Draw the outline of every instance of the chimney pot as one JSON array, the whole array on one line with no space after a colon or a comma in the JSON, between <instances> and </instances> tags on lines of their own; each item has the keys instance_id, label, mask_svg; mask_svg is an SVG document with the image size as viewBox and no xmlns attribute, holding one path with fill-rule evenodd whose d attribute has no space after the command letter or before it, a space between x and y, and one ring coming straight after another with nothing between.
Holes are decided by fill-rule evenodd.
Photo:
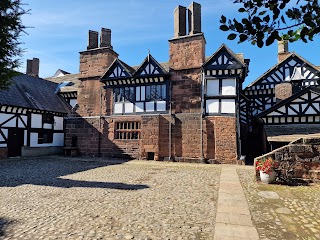
<instances>
[{"instance_id":1,"label":"chimney pot","mask_svg":"<svg viewBox=\"0 0 320 240\"><path fill-rule=\"evenodd\" d=\"M34 58L32 59L28 59L27 62L26 74L31 76L38 77L39 77L39 68L40 60L38 58Z\"/></svg>"},{"instance_id":2,"label":"chimney pot","mask_svg":"<svg viewBox=\"0 0 320 240\"><path fill-rule=\"evenodd\" d=\"M191 35L199 33L201 33L201 5L198 3L192 2L188 8L188 16L189 30L189 34Z\"/></svg>"},{"instance_id":3,"label":"chimney pot","mask_svg":"<svg viewBox=\"0 0 320 240\"><path fill-rule=\"evenodd\" d=\"M186 34L186 7L182 6L179 5L179 6L175 8L174 13L174 37L177 38L175 37L185 36Z\"/></svg>"},{"instance_id":4,"label":"chimney pot","mask_svg":"<svg viewBox=\"0 0 320 240\"><path fill-rule=\"evenodd\" d=\"M290 54L288 46L288 41L286 40L282 40L284 41L278 41L278 63L282 61L284 59Z\"/></svg>"},{"instance_id":5,"label":"chimney pot","mask_svg":"<svg viewBox=\"0 0 320 240\"><path fill-rule=\"evenodd\" d=\"M100 40L100 47L108 47L112 49L111 40L111 29L103 28L101 29Z\"/></svg>"},{"instance_id":6,"label":"chimney pot","mask_svg":"<svg viewBox=\"0 0 320 240\"><path fill-rule=\"evenodd\" d=\"M88 37L88 43L87 50L94 49L94 48L98 48L98 39L99 33L96 31L89 30Z\"/></svg>"}]
</instances>

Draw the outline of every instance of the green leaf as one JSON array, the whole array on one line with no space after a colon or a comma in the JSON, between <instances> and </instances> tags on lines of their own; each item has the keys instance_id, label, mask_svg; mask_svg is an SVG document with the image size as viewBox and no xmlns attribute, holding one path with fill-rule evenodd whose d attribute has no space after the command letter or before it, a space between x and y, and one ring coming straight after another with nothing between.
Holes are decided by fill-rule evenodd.
<instances>
[{"instance_id":1,"label":"green leaf","mask_svg":"<svg viewBox=\"0 0 320 240\"><path fill-rule=\"evenodd\" d=\"M221 17L220 23L226 23L226 18L223 14Z\"/></svg>"},{"instance_id":2,"label":"green leaf","mask_svg":"<svg viewBox=\"0 0 320 240\"><path fill-rule=\"evenodd\" d=\"M231 34L227 37L229 41L230 40L234 40L235 39L237 35L233 33Z\"/></svg>"},{"instance_id":3,"label":"green leaf","mask_svg":"<svg viewBox=\"0 0 320 240\"><path fill-rule=\"evenodd\" d=\"M222 31L228 31L229 29L230 28L226 25L221 25L220 28Z\"/></svg>"},{"instance_id":4,"label":"green leaf","mask_svg":"<svg viewBox=\"0 0 320 240\"><path fill-rule=\"evenodd\" d=\"M246 12L246 9L244 8L239 8L238 12Z\"/></svg>"},{"instance_id":5,"label":"green leaf","mask_svg":"<svg viewBox=\"0 0 320 240\"><path fill-rule=\"evenodd\" d=\"M267 38L266 42L266 46L269 46L270 45L274 42L275 38L271 35Z\"/></svg>"},{"instance_id":6,"label":"green leaf","mask_svg":"<svg viewBox=\"0 0 320 240\"><path fill-rule=\"evenodd\" d=\"M239 37L240 41L239 39L239 43L241 43L248 39L248 36L244 34L240 34Z\"/></svg>"}]
</instances>

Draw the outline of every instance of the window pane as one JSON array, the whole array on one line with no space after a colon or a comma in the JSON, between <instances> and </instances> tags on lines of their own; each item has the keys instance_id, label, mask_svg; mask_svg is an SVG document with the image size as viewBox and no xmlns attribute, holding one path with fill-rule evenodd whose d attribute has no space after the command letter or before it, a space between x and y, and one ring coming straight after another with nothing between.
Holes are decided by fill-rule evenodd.
<instances>
[{"instance_id":1,"label":"window pane","mask_svg":"<svg viewBox=\"0 0 320 240\"><path fill-rule=\"evenodd\" d=\"M218 79L216 80L207 80L207 93L205 93L209 96L215 96L220 95L219 88L219 81Z\"/></svg>"},{"instance_id":2,"label":"window pane","mask_svg":"<svg viewBox=\"0 0 320 240\"><path fill-rule=\"evenodd\" d=\"M136 101L140 101L140 86L138 87L136 87Z\"/></svg>"},{"instance_id":3,"label":"window pane","mask_svg":"<svg viewBox=\"0 0 320 240\"><path fill-rule=\"evenodd\" d=\"M119 91L120 89L119 98L118 96L118 101L116 102L123 102L124 100L124 88L120 88Z\"/></svg>"},{"instance_id":4,"label":"window pane","mask_svg":"<svg viewBox=\"0 0 320 240\"><path fill-rule=\"evenodd\" d=\"M145 101L145 86L141 86L141 101Z\"/></svg>"},{"instance_id":5,"label":"window pane","mask_svg":"<svg viewBox=\"0 0 320 240\"><path fill-rule=\"evenodd\" d=\"M235 113L235 100L233 99L222 99L221 102L221 113Z\"/></svg>"},{"instance_id":6,"label":"window pane","mask_svg":"<svg viewBox=\"0 0 320 240\"><path fill-rule=\"evenodd\" d=\"M151 100L151 86L147 86L145 87L146 89L146 99L144 100L149 101Z\"/></svg>"},{"instance_id":7,"label":"window pane","mask_svg":"<svg viewBox=\"0 0 320 240\"><path fill-rule=\"evenodd\" d=\"M166 86L164 83L162 86L162 98L160 99L165 100L166 100Z\"/></svg>"},{"instance_id":8,"label":"window pane","mask_svg":"<svg viewBox=\"0 0 320 240\"><path fill-rule=\"evenodd\" d=\"M119 102L119 96L120 92L119 88L115 88L114 91L114 100L115 102Z\"/></svg>"},{"instance_id":9,"label":"window pane","mask_svg":"<svg viewBox=\"0 0 320 240\"><path fill-rule=\"evenodd\" d=\"M206 103L206 113L218 113L219 111L219 101L218 99L215 99L211 100L207 100Z\"/></svg>"},{"instance_id":10,"label":"window pane","mask_svg":"<svg viewBox=\"0 0 320 240\"><path fill-rule=\"evenodd\" d=\"M223 79L222 82L222 95L236 95L236 83L235 79Z\"/></svg>"}]
</instances>

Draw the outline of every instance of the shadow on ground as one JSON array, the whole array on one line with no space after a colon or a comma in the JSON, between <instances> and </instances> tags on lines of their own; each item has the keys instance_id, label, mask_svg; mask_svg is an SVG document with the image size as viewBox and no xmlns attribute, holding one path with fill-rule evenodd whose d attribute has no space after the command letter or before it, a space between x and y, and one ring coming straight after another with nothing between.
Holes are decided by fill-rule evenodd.
<instances>
[{"instance_id":1,"label":"shadow on ground","mask_svg":"<svg viewBox=\"0 0 320 240\"><path fill-rule=\"evenodd\" d=\"M126 190L138 190L148 188L150 187L148 185L138 184L129 184L118 182L106 182L84 181L66 179L60 178L60 177L80 172L102 167L124 163L117 161L104 162L90 161L73 161L66 159L42 157L44 158L28 159L13 159L0 161L0 187L14 187L26 184L67 188L75 187L96 188L104 188Z\"/></svg>"},{"instance_id":2,"label":"shadow on ground","mask_svg":"<svg viewBox=\"0 0 320 240\"><path fill-rule=\"evenodd\" d=\"M10 223L11 222L5 219L0 217L0 237L6 236L5 235L5 231L7 227Z\"/></svg>"}]
</instances>

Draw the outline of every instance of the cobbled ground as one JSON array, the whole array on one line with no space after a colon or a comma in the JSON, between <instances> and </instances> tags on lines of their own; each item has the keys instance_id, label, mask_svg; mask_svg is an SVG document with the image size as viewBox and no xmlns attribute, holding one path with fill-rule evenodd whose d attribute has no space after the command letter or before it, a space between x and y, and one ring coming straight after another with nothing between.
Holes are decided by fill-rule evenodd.
<instances>
[{"instance_id":1,"label":"cobbled ground","mask_svg":"<svg viewBox=\"0 0 320 240\"><path fill-rule=\"evenodd\" d=\"M320 240L320 184L314 184L307 186L289 186L273 184L269 184L267 185L256 182L253 169L248 170L238 169L238 174L247 198L253 221L258 231L261 240L297 239L306 240Z\"/></svg>"},{"instance_id":2,"label":"cobbled ground","mask_svg":"<svg viewBox=\"0 0 320 240\"><path fill-rule=\"evenodd\" d=\"M220 166L210 165L140 161L117 162L113 161L89 161L55 157L45 157L28 159L13 159L0 161L0 239L119 239L175 239L213 239L220 172Z\"/></svg>"}]
</instances>

